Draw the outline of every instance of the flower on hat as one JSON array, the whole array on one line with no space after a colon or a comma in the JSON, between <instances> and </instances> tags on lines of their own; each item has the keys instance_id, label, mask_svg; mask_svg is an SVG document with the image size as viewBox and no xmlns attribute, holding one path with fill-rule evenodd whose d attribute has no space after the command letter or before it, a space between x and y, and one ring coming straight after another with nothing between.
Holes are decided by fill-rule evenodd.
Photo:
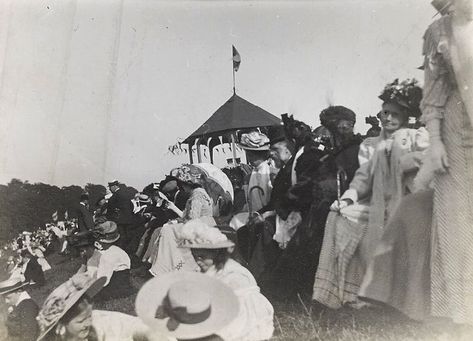
<instances>
[{"instance_id":1,"label":"flower on hat","mask_svg":"<svg viewBox=\"0 0 473 341\"><path fill-rule=\"evenodd\" d=\"M73 298L81 291L89 287L94 280L85 273L78 273L54 290L48 297L44 303L36 319L37 319L41 332L42 333L50 327L59 321L66 311L66 308L70 308L68 301Z\"/></svg>"},{"instance_id":2,"label":"flower on hat","mask_svg":"<svg viewBox=\"0 0 473 341\"><path fill-rule=\"evenodd\" d=\"M201 176L202 175L192 171L193 170L189 167L190 166L186 164L174 169L171 171L171 175L180 181L188 183L199 183Z\"/></svg>"},{"instance_id":3,"label":"flower on hat","mask_svg":"<svg viewBox=\"0 0 473 341\"><path fill-rule=\"evenodd\" d=\"M258 131L251 131L253 132L246 133L241 135L241 137L240 144L241 144L248 147L255 148L259 148L269 144L269 138L264 134Z\"/></svg>"},{"instance_id":4,"label":"flower on hat","mask_svg":"<svg viewBox=\"0 0 473 341\"><path fill-rule=\"evenodd\" d=\"M420 110L419 106L422 99L422 89L420 88L416 79L407 79L399 83L399 79L395 79L393 82L386 85L383 91L378 97L385 102L394 102L405 108L409 110L412 115L416 117L420 116Z\"/></svg>"}]
</instances>

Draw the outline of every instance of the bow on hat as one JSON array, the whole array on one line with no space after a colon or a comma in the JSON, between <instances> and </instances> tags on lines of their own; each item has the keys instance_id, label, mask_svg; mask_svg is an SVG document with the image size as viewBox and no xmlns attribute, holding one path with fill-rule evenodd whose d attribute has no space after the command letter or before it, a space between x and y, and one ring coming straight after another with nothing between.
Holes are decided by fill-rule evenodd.
<instances>
[{"instance_id":1,"label":"bow on hat","mask_svg":"<svg viewBox=\"0 0 473 341\"><path fill-rule=\"evenodd\" d=\"M208 307L201 311L195 313L189 312L187 307L183 306L173 306L170 299L168 294L164 299L161 305L157 309L156 314L156 318L161 319L169 318L165 326L171 331L175 331L181 323L190 324L195 324L200 323L208 319L211 313L210 301Z\"/></svg>"}]
</instances>

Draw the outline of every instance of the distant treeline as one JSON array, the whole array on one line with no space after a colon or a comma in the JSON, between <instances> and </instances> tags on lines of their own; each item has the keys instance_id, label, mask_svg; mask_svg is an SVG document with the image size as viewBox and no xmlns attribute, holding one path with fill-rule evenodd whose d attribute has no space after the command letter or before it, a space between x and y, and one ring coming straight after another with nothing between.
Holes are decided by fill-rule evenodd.
<instances>
[{"instance_id":1,"label":"distant treeline","mask_svg":"<svg viewBox=\"0 0 473 341\"><path fill-rule=\"evenodd\" d=\"M90 208L93 210L98 199L106 193L106 189L103 185L87 184L84 188L75 185L63 187L62 188L42 183L34 183L34 184L16 179L12 179L7 185L0 185L0 243L7 241L22 231L30 231L42 226L43 228L46 223L51 222L53 213L57 211L59 220L63 220L66 212L69 218L77 218L77 207L81 194L87 192L89 195Z\"/></svg>"}]
</instances>

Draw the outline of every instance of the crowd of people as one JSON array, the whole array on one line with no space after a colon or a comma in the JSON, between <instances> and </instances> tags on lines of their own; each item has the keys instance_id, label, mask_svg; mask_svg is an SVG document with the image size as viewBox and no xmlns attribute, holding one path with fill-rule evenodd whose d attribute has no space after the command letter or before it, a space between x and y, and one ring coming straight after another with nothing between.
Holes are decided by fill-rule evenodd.
<instances>
[{"instance_id":1,"label":"crowd of people","mask_svg":"<svg viewBox=\"0 0 473 341\"><path fill-rule=\"evenodd\" d=\"M107 184L111 193L99 199L92 213L87 193L82 194L78 205L76 230L60 229L54 224L33 234L23 233L13 244L23 258L16 265L9 264L10 278L0 284L0 293L11 307L7 322L9 334L24 340L162 340L268 340L274 332L272 300L305 297L333 309L349 306L356 309L368 305L388 305L416 321L428 321L433 317L446 318L458 324L473 325L473 256L471 252L473 211L472 200L473 139L471 81L459 74L468 52L465 29L472 26L473 8L471 0L434 1L441 15L426 31L423 50L425 79L423 90L415 79L393 81L380 90L379 128L372 116L366 120L374 126L365 136L353 133L357 114L346 106L332 105L319 113L321 126L315 129L287 114L282 115L282 125L239 131L238 146L245 151L247 163L222 170L210 164L186 164L171 170L163 181L151 183L139 193L115 180ZM49 265L43 257L55 235L60 242L62 253L71 248L77 250L83 262L75 275L52 292L39 308L27 293L31 285L44 285L44 273ZM133 275L149 279L139 290L136 300L136 316L93 309L93 301L107 301L131 295ZM34 264L42 276L32 278L28 271Z\"/></svg>"}]
</instances>

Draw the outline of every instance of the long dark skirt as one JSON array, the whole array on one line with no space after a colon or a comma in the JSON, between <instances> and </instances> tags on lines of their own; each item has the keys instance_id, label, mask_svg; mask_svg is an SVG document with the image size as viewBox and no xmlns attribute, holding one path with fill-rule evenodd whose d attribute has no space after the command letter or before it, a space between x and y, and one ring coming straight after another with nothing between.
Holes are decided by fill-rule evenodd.
<instances>
[{"instance_id":1,"label":"long dark skirt","mask_svg":"<svg viewBox=\"0 0 473 341\"><path fill-rule=\"evenodd\" d=\"M130 279L130 270L128 269L126 270L118 271L114 272L107 286L106 286L95 296L94 300L99 301L107 301L113 299L127 297L132 293L132 289Z\"/></svg>"},{"instance_id":2,"label":"long dark skirt","mask_svg":"<svg viewBox=\"0 0 473 341\"><path fill-rule=\"evenodd\" d=\"M280 298L291 298L298 294L307 295L311 294L324 234L325 221L330 207L324 203L316 207L312 207L310 211L303 214L303 219L295 234L284 250L280 249L278 244L272 238L275 231L275 218L269 219L257 227L256 237L257 241L249 262L249 267L265 293L271 296L276 296Z\"/></svg>"}]
</instances>

